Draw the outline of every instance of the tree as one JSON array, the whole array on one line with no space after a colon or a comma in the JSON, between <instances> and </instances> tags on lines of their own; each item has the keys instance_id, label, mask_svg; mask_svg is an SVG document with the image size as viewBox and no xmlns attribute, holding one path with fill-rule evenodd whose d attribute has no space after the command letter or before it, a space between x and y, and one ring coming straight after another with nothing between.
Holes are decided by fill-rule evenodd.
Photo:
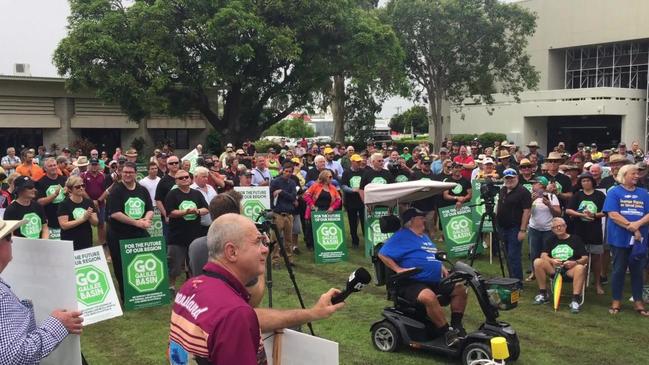
<instances>
[{"instance_id":1,"label":"tree","mask_svg":"<svg viewBox=\"0 0 649 365\"><path fill-rule=\"evenodd\" d=\"M530 63L530 58L526 51L528 38L533 34L536 26L536 16L516 4L507 4L494 0L391 0L386 10L406 52L406 66L415 96L420 96L427 102L430 116L429 125L429 138L433 143L435 149L439 149L442 141L442 103L445 99L458 106L465 98L471 98L493 104L493 93L500 92L514 95L517 99L521 91L534 88L538 82L538 74Z\"/></svg>"},{"instance_id":2,"label":"tree","mask_svg":"<svg viewBox=\"0 0 649 365\"><path fill-rule=\"evenodd\" d=\"M389 127L394 130L405 133L410 133L411 125L413 128L415 133L426 133L428 130L428 116L426 107L418 105L416 105L400 114L394 115L389 122Z\"/></svg>"},{"instance_id":3,"label":"tree","mask_svg":"<svg viewBox=\"0 0 649 365\"><path fill-rule=\"evenodd\" d=\"M180 117L200 113L226 140L234 142L257 138L261 132L293 112L307 109L314 104L330 82L331 75L335 74L332 59L339 54L340 43L336 33L338 25L348 21L353 8L350 0L313 0L305 1L283 0L266 1L244 0L137 0L127 8L118 0L71 0L68 34L57 47L53 58L60 75L68 76L67 87L72 90L87 88L96 90L98 96L106 101L118 103L131 119L139 121L158 113Z\"/></svg>"},{"instance_id":4,"label":"tree","mask_svg":"<svg viewBox=\"0 0 649 365\"><path fill-rule=\"evenodd\" d=\"M370 92L367 85L352 82L347 86L345 102L345 135L356 141L366 142L372 135L375 126L376 114L381 111L381 105L384 100L377 100L377 97Z\"/></svg>"},{"instance_id":5,"label":"tree","mask_svg":"<svg viewBox=\"0 0 649 365\"><path fill-rule=\"evenodd\" d=\"M286 119L275 124L268 129L262 133L262 136L280 136L293 138L312 137L315 135L315 131L313 127L300 118L294 119Z\"/></svg>"},{"instance_id":6,"label":"tree","mask_svg":"<svg viewBox=\"0 0 649 365\"><path fill-rule=\"evenodd\" d=\"M357 119L360 115L368 116L367 111L375 108L366 103L371 99L380 106L389 94L406 94L405 74L403 69L404 53L390 23L379 17L380 12L375 9L379 1L371 0L350 0L353 10L348 13L337 26L334 36L338 38L335 56L331 59L333 71L330 89L330 102L334 123L334 141L344 142L345 132L351 128L344 128L349 122L357 126L361 121ZM373 129L374 116L366 121L372 125L362 129ZM349 109L357 106L365 108L361 110ZM358 100L347 100L353 96ZM361 91L368 95L360 95Z\"/></svg>"}]
</instances>

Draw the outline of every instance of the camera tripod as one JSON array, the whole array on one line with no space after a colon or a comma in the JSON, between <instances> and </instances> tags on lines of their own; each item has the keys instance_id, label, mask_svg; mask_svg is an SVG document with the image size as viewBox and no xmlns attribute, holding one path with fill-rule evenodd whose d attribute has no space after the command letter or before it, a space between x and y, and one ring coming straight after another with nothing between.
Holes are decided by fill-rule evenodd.
<instances>
[{"instance_id":1,"label":"camera tripod","mask_svg":"<svg viewBox=\"0 0 649 365\"><path fill-rule=\"evenodd\" d=\"M289 259L285 249L284 238L277 227L272 221L273 217L272 211L262 211L256 219L255 223L259 231L265 234L269 234L272 229L276 240L269 239L269 256L272 254L275 244L279 246L280 255L282 256L283 260L299 302L302 309L306 308L302 297ZM273 287L272 272L272 260L270 257L266 260L266 286L268 294L268 307L273 308L272 291ZM307 325L311 334L315 336L312 325L309 321ZM259 223L259 221L262 217L266 221Z\"/></svg>"},{"instance_id":2,"label":"camera tripod","mask_svg":"<svg viewBox=\"0 0 649 365\"><path fill-rule=\"evenodd\" d=\"M469 249L470 265L473 266L478 250L478 246L481 242L483 234L484 224L486 220L491 221L493 230L492 239L490 250L491 248L493 250L494 245L497 245L497 254L501 270L502 276L505 277L504 265L502 256L503 250L506 258L507 256L507 249L505 245L501 244L500 239L500 235L497 228L496 220L496 216L494 211L495 203L492 198L483 199L483 203L479 204L469 205L472 207L483 205L485 206L485 211L481 216L481 217L476 236L476 243Z\"/></svg>"}]
</instances>

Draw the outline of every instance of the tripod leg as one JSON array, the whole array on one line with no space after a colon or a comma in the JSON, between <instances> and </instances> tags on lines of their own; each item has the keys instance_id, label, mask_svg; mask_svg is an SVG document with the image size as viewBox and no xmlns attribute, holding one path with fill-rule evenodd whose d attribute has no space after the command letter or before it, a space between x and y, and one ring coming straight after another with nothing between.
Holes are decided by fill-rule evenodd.
<instances>
[{"instance_id":1,"label":"tripod leg","mask_svg":"<svg viewBox=\"0 0 649 365\"><path fill-rule=\"evenodd\" d=\"M480 243L481 237L483 233L483 228L486 216L484 213L481 217L476 236L476 241L475 245L473 249L473 252L471 256L470 266L473 266L476 256L477 256L478 246Z\"/></svg>"},{"instance_id":2,"label":"tripod leg","mask_svg":"<svg viewBox=\"0 0 649 365\"><path fill-rule=\"evenodd\" d=\"M271 257L273 248L275 243L271 241L269 245L269 251L268 256L266 262L266 286L268 293L268 307L272 309L272 291L273 287L272 274L272 261Z\"/></svg>"},{"instance_id":3,"label":"tripod leg","mask_svg":"<svg viewBox=\"0 0 649 365\"><path fill-rule=\"evenodd\" d=\"M505 240L502 240L499 232L498 231L496 224L493 224L493 233L494 243L498 243L498 248L497 252L501 270L502 276L505 277L505 273L503 260L502 253L504 250L505 254L505 259L507 256L507 251L506 244ZM492 222L496 222L493 220L492 218Z\"/></svg>"}]
</instances>

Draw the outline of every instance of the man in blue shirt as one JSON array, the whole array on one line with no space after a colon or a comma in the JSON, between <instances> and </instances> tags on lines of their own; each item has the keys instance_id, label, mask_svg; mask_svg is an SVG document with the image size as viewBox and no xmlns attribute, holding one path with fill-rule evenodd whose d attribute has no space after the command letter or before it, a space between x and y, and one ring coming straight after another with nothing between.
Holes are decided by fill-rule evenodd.
<instances>
[{"instance_id":1,"label":"man in blue shirt","mask_svg":"<svg viewBox=\"0 0 649 365\"><path fill-rule=\"evenodd\" d=\"M274 222L283 236L285 249L291 265L292 265L293 248L295 244L292 240L293 236L293 213L297 205L297 191L296 184L291 177L293 174L294 166L292 162L288 161L283 164L283 168L280 176L272 180L270 184L271 203L274 214ZM273 266L277 269L279 265L280 253L278 245L275 245L272 253Z\"/></svg>"},{"instance_id":2,"label":"man in blue shirt","mask_svg":"<svg viewBox=\"0 0 649 365\"><path fill-rule=\"evenodd\" d=\"M439 285L442 278L449 274L442 264L435 256L437 249L435 245L425 233L425 212L410 207L402 215L402 221L403 227L387 240L379 252L379 257L394 273L399 273L415 267L422 268L421 272L411 277L412 281L400 288L398 295L403 297L412 302L418 302L425 306L427 314L436 328L434 335L445 335L447 346L454 346L459 340L459 336L466 334L462 325L462 319L467 300L467 295L464 285L459 284L450 290ZM451 308L451 327L450 329L441 305L450 304ZM447 299L440 303L437 297L438 294L444 294Z\"/></svg>"}]
</instances>

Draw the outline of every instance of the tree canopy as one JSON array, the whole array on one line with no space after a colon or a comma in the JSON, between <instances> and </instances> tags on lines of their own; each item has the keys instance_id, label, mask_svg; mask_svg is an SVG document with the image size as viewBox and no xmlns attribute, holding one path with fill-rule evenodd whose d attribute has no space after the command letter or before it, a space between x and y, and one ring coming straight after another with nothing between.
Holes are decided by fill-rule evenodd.
<instances>
[{"instance_id":1,"label":"tree canopy","mask_svg":"<svg viewBox=\"0 0 649 365\"><path fill-rule=\"evenodd\" d=\"M393 130L403 133L410 133L410 127L412 126L415 133L428 133L428 115L426 106L416 105L403 112L404 113L394 115L389 122L389 127Z\"/></svg>"},{"instance_id":2,"label":"tree canopy","mask_svg":"<svg viewBox=\"0 0 649 365\"><path fill-rule=\"evenodd\" d=\"M315 136L315 131L313 127L305 122L302 118L296 118L292 119L286 119L279 122L273 125L262 133L262 136L280 136L294 138L300 138L304 137L306 138Z\"/></svg>"},{"instance_id":3,"label":"tree canopy","mask_svg":"<svg viewBox=\"0 0 649 365\"><path fill-rule=\"evenodd\" d=\"M446 100L458 106L465 98L477 98L488 103L493 102L492 93L500 92L517 96L522 90L534 88L538 82L538 74L530 63L530 58L526 51L528 39L534 32L536 25L536 16L518 5L491 0L391 0L385 11L390 19L406 53L406 66L414 95L427 102L432 119L429 123L429 137L432 141L435 149L439 149L442 139L441 127L442 121L442 103Z\"/></svg>"},{"instance_id":4,"label":"tree canopy","mask_svg":"<svg viewBox=\"0 0 649 365\"><path fill-rule=\"evenodd\" d=\"M353 0L282 0L266 1L244 0L137 0L127 8L118 0L71 0L68 35L55 50L54 61L60 74L68 77L67 86L73 90L84 88L95 89L99 97L106 101L118 103L131 119L139 121L157 113L180 117L199 112L220 133L231 142L258 137L261 132L293 112L307 109L320 102L323 92L331 82L329 78L337 72L336 62L343 40L338 32L358 6ZM360 33L355 43L365 41ZM362 27L372 19L357 23Z\"/></svg>"}]
</instances>

